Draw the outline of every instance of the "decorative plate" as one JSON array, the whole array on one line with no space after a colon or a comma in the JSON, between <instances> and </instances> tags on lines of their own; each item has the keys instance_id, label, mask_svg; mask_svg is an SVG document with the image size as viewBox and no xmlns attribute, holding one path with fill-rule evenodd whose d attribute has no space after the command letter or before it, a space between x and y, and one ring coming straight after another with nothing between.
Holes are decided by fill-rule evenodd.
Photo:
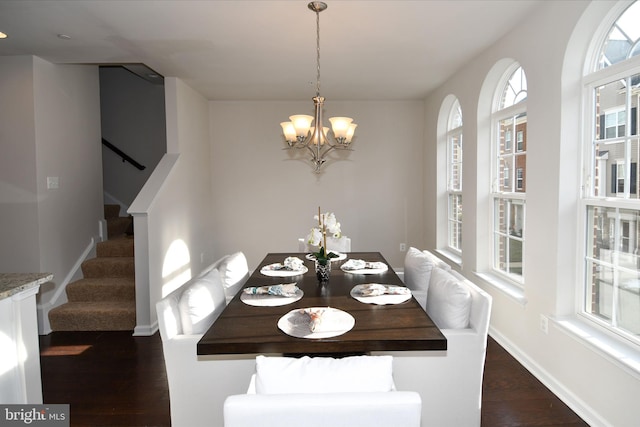
<instances>
[{"instance_id":1,"label":"decorative plate","mask_svg":"<svg viewBox=\"0 0 640 427\"><path fill-rule=\"evenodd\" d=\"M362 284L354 286L349 294L357 300L363 303L382 305L403 303L411 299L412 295L411 291L407 288L403 286L390 285L372 284Z\"/></svg>"},{"instance_id":2,"label":"decorative plate","mask_svg":"<svg viewBox=\"0 0 640 427\"><path fill-rule=\"evenodd\" d=\"M290 304L295 302L299 300L303 297L304 293L299 287L295 292L295 296L282 296L266 294L250 294L242 293L240 298L242 302L248 305L255 306L281 306Z\"/></svg>"},{"instance_id":3,"label":"decorative plate","mask_svg":"<svg viewBox=\"0 0 640 427\"><path fill-rule=\"evenodd\" d=\"M299 338L313 339L317 339L333 337L341 335L347 332L353 328L355 324L355 320L353 316L348 313L341 310L329 307L312 307L308 308L301 308L292 310L280 318L278 322L278 328L288 335ZM318 323L314 332L310 330L311 319L307 311L322 312L321 321Z\"/></svg>"},{"instance_id":4,"label":"decorative plate","mask_svg":"<svg viewBox=\"0 0 640 427\"><path fill-rule=\"evenodd\" d=\"M302 270L291 270L286 268L283 264L279 263L275 263L273 264L266 265L260 269L261 274L272 277L291 277L305 274L308 270L307 266L302 266Z\"/></svg>"}]
</instances>

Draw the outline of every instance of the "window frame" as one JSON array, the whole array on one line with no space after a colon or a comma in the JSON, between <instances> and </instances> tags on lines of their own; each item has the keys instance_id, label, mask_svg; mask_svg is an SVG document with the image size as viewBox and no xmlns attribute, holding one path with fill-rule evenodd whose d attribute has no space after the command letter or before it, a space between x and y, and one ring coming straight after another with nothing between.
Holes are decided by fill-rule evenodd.
<instances>
[{"instance_id":1,"label":"window frame","mask_svg":"<svg viewBox=\"0 0 640 427\"><path fill-rule=\"evenodd\" d=\"M522 205L523 213L523 225L526 218L526 191L501 191L501 184L505 183L506 176L500 177L500 161L501 157L499 153L501 121L511 119L515 121L517 117L524 114L528 119L527 110L528 85L524 86L527 96L514 104L501 108L504 92L510 88L510 80L516 71L520 70L526 81L526 73L521 64L514 62L511 66L507 67L495 90L490 119L491 125L491 185L489 195L491 200L490 207L491 230L490 249L491 256L490 265L492 274L514 285L519 289L524 289L525 281L525 239L526 231L516 238L522 242L521 257L522 270L520 276L498 268L500 264L500 255L496 250L498 236L503 235L496 228L496 203L507 200L518 205ZM515 149L519 146L517 141L518 135L515 129L510 133L510 144L509 148L512 152L511 156L515 158L516 153L526 153L526 150L520 151ZM514 161L513 167L507 167L509 172L508 185L517 185L516 176L516 165ZM517 93L513 100L520 99Z\"/></svg>"},{"instance_id":2,"label":"window frame","mask_svg":"<svg viewBox=\"0 0 640 427\"><path fill-rule=\"evenodd\" d=\"M613 185L612 181L604 184L604 195L596 196L595 168L598 161L593 145L597 140L604 145L604 141L610 142L622 142L628 139L639 139L640 135L631 136L632 126L630 119L631 110L627 111L625 123L625 136L618 136L611 138L606 138L606 128L604 140L597 133L596 89L616 81L640 74L640 55L596 70L597 64L594 63L590 70L586 70L582 78L583 101L582 176L582 189L579 201L578 235L582 236L578 248L581 255L578 270L578 285L576 295L576 313L579 318L611 337L615 337L636 346L640 346L640 335L635 336L630 332L615 326L616 320L606 321L587 311L587 305L593 303L590 291L592 286L587 271L589 267L591 245L588 245L590 238L587 228L588 224L589 209L596 207L607 209L615 209L620 218L620 211L627 210L640 211L640 199L627 198L635 193L631 187L630 181L626 180L622 194L617 191L610 196L606 195L606 188ZM626 176L632 177L631 166L633 161L627 153L624 159L608 159L616 164L621 163ZM616 106L602 111L603 114L617 112L621 110ZM608 28L610 29L626 9L623 9ZM616 264L615 269L625 269L621 265ZM593 53L598 57L601 50ZM598 44L601 49L604 41ZM616 182L616 191L620 187ZM618 287L614 286L614 294ZM605 40L608 35L608 30L605 35ZM616 173L616 180L620 179ZM627 128L630 134L626 135Z\"/></svg>"}]
</instances>

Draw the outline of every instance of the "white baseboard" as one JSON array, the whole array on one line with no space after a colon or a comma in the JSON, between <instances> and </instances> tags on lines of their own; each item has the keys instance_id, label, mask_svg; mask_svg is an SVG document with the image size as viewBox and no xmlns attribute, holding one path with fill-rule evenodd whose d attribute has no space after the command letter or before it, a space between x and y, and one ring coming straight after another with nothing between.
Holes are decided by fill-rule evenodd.
<instances>
[{"instance_id":1,"label":"white baseboard","mask_svg":"<svg viewBox=\"0 0 640 427\"><path fill-rule=\"evenodd\" d=\"M133 335L134 336L150 336L154 334L158 331L158 324L156 320L152 325L137 325L134 330Z\"/></svg>"}]
</instances>

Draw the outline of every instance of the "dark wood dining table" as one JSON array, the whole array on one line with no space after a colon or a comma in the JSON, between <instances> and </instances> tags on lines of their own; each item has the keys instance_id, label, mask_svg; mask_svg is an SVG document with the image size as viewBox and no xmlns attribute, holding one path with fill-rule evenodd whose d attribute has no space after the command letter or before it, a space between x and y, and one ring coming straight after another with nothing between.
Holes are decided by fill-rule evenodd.
<instances>
[{"instance_id":1,"label":"dark wood dining table","mask_svg":"<svg viewBox=\"0 0 640 427\"><path fill-rule=\"evenodd\" d=\"M292 355L365 354L376 351L447 350L446 338L413 297L406 302L392 305L378 305L363 303L350 296L350 291L355 285L370 283L404 285L390 266L387 271L377 274L354 274L341 271L340 266L349 259L357 259L388 264L379 252L350 252L346 260L333 261L330 279L327 284L320 285L316 276L313 261L307 259L304 253L268 253L243 287L263 286L296 282L304 294L301 299L291 304L280 306L250 306L241 301L242 290L234 297L197 344L197 355L270 354L276 353ZM351 330L339 336L316 339L299 338L288 335L278 328L278 320L293 309L310 307L331 307L347 312L355 318L355 324ZM291 277L272 277L263 275L260 271L263 266L283 262L287 256L295 256L303 260L308 270L307 274Z\"/></svg>"}]
</instances>

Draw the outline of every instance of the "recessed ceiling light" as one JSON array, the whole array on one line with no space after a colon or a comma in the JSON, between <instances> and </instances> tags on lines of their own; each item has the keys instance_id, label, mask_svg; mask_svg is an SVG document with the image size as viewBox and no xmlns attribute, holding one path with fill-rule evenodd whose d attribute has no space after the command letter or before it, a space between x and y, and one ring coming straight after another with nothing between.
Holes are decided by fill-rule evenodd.
<instances>
[{"instance_id":1,"label":"recessed ceiling light","mask_svg":"<svg viewBox=\"0 0 640 427\"><path fill-rule=\"evenodd\" d=\"M8 37L8 35L2 32L0 32L0 39L4 39Z\"/></svg>"}]
</instances>

